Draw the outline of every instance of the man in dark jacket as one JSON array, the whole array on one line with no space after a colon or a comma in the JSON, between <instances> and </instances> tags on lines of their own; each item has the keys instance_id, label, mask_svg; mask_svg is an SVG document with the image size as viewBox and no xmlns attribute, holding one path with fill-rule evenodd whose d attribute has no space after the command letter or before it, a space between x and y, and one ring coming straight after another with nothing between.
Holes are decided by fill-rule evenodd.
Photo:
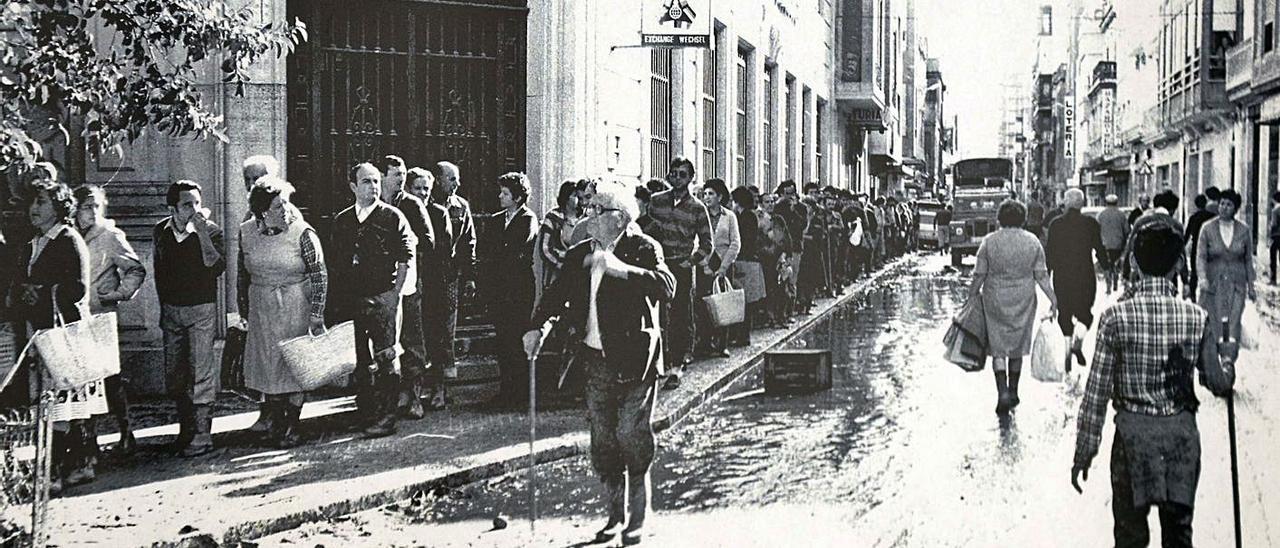
<instances>
[{"instance_id":1,"label":"man in dark jacket","mask_svg":"<svg viewBox=\"0 0 1280 548\"><path fill-rule=\"evenodd\" d=\"M443 409L447 403L444 370L445 363L451 363L453 341L446 321L450 318L444 311L449 307L447 290L454 249L454 234L448 211L444 206L431 200L435 179L431 172L421 167L409 169L406 179L406 189L412 194L423 200L435 239L434 249L422 264L419 277L422 282L422 313L427 353L430 363L420 381L417 392L425 395L427 408L435 410Z\"/></svg>"},{"instance_id":2,"label":"man in dark jacket","mask_svg":"<svg viewBox=\"0 0 1280 548\"><path fill-rule=\"evenodd\" d=\"M1196 196L1193 203L1196 209L1188 219L1186 227L1187 251L1187 257L1192 258L1196 257L1199 241L1199 232L1204 223L1216 217L1216 198L1211 202L1208 193ZM1190 289L1194 296L1198 283L1198 274L1194 260L1189 260L1190 276ZM1215 197L1220 196L1215 186L1210 188Z\"/></svg>"},{"instance_id":3,"label":"man in dark jacket","mask_svg":"<svg viewBox=\"0 0 1280 548\"><path fill-rule=\"evenodd\" d=\"M1064 194L1065 212L1048 224L1046 255L1047 268L1053 276L1054 292L1059 303L1058 323L1080 366L1085 364L1082 348L1082 337L1074 337L1074 320L1079 320L1086 330L1092 325L1093 317L1091 309L1096 295L1096 274L1094 268L1094 254L1104 267L1109 264L1109 259L1101 240L1100 227L1096 220L1080 213L1085 201L1084 193L1078 188L1071 188ZM1070 370L1069 357L1065 369Z\"/></svg>"},{"instance_id":4,"label":"man in dark jacket","mask_svg":"<svg viewBox=\"0 0 1280 548\"><path fill-rule=\"evenodd\" d=\"M401 363L404 382L399 396L398 409L411 419L421 419L424 415L418 390L427 365L427 353L424 335L423 294L422 278L427 275L428 262L434 253L435 240L434 229L428 218L423 202L416 196L405 190L406 165L401 157L387 154L382 161L384 172L381 185L381 199L399 210L405 217L412 231L417 238L416 259L410 266L401 296L402 316L403 320L400 341L405 353Z\"/></svg>"},{"instance_id":5,"label":"man in dark jacket","mask_svg":"<svg viewBox=\"0 0 1280 548\"><path fill-rule=\"evenodd\" d=\"M457 372L452 342L455 337L460 300L463 291L470 294L475 294L476 238L475 224L469 202L457 193L461 183L460 168L447 160L436 163L432 171L436 183L433 193L433 201L447 209L452 231L452 238L450 259L444 267L445 291L443 314L448 344L441 346L441 362L434 365L443 367L444 375L449 378L457 377Z\"/></svg>"},{"instance_id":6,"label":"man in dark jacket","mask_svg":"<svg viewBox=\"0 0 1280 548\"><path fill-rule=\"evenodd\" d=\"M362 163L352 167L350 187L355 196L355 204L335 215L326 263L330 271L330 301L337 321L355 321L357 364L355 379L358 386L357 407L370 423L364 433L371 438L394 434L401 370L399 357L403 350L400 341L402 317L401 296L405 284L415 283L409 280L410 266L416 262L417 238L400 210L380 200L382 175L372 163Z\"/></svg>"},{"instance_id":7,"label":"man in dark jacket","mask_svg":"<svg viewBox=\"0 0 1280 548\"><path fill-rule=\"evenodd\" d=\"M575 245L567 252L561 276L547 288L533 317L532 329L523 336L526 355L535 357L552 326L566 334L565 340L576 343L575 362L587 375L586 395L591 427L591 461L605 486L608 506L608 523L597 535L598 542L606 542L621 533L623 545L637 544L650 504L650 468L656 450L651 418L656 395L656 381L663 373L659 302L672 300L676 290L676 279L664 261L661 244L639 230L632 220L639 215L633 192L617 182L601 182L586 209L590 240Z\"/></svg>"}]
</instances>

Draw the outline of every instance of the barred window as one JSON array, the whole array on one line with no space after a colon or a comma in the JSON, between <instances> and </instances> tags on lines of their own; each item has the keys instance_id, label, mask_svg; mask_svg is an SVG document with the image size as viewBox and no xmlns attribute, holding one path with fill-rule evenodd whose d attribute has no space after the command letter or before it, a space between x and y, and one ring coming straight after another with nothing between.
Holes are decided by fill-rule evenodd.
<instances>
[{"instance_id":1,"label":"barred window","mask_svg":"<svg viewBox=\"0 0 1280 548\"><path fill-rule=\"evenodd\" d=\"M716 160L716 143L719 136L718 118L716 109L718 92L716 52L715 48L707 48L703 50L702 93L702 132L701 141L702 163L701 171L704 179L720 176L720 170Z\"/></svg>"},{"instance_id":2,"label":"barred window","mask_svg":"<svg viewBox=\"0 0 1280 548\"><path fill-rule=\"evenodd\" d=\"M657 48L651 51L651 74L650 174L654 177L662 177L667 173L671 159L672 123L672 81L673 49Z\"/></svg>"},{"instance_id":3,"label":"barred window","mask_svg":"<svg viewBox=\"0 0 1280 548\"><path fill-rule=\"evenodd\" d=\"M737 54L736 81L736 103L735 107L736 129L735 164L734 177L737 185L745 185L749 183L747 176L747 159L748 139L750 135L751 129L747 112L749 92L747 53L740 49Z\"/></svg>"},{"instance_id":4,"label":"barred window","mask_svg":"<svg viewBox=\"0 0 1280 548\"><path fill-rule=\"evenodd\" d=\"M763 150L762 161L764 173L763 190L767 192L772 191L776 182L774 168L775 164L774 157L775 152L773 134L775 122L773 75L774 67L766 67L763 78L763 133L762 142Z\"/></svg>"}]
</instances>

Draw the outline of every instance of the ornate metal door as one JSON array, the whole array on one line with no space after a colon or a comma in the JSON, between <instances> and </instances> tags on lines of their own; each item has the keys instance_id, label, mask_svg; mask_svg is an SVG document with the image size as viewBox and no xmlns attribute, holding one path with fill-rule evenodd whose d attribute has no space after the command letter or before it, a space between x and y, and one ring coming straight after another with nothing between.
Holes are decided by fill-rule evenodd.
<instances>
[{"instance_id":1,"label":"ornate metal door","mask_svg":"<svg viewBox=\"0 0 1280 548\"><path fill-rule=\"evenodd\" d=\"M477 212L492 211L497 207L495 180L502 172L525 169L526 0L438 1L428 0L288 0L289 17L300 17L308 26L309 40L289 57L288 176L300 191L295 199L322 232L333 215L353 203L347 176L351 165L392 153L404 157L408 165L426 167L444 159L459 165L463 183L459 193L468 198Z\"/></svg>"}]
</instances>

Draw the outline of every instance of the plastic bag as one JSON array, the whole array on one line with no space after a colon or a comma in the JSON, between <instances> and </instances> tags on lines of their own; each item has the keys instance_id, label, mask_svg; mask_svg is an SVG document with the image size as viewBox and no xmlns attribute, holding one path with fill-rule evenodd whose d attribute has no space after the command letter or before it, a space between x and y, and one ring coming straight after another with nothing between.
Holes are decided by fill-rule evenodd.
<instances>
[{"instance_id":1,"label":"plastic bag","mask_svg":"<svg viewBox=\"0 0 1280 548\"><path fill-rule=\"evenodd\" d=\"M1263 321L1258 311L1255 303L1250 302L1245 304L1240 322L1240 346L1245 349L1254 350L1258 349Z\"/></svg>"},{"instance_id":2,"label":"plastic bag","mask_svg":"<svg viewBox=\"0 0 1280 548\"><path fill-rule=\"evenodd\" d=\"M1031 353L1031 375L1037 380L1043 382L1062 382L1066 377L1064 368L1067 354L1066 344L1056 323L1050 317L1039 322L1033 342Z\"/></svg>"}]
</instances>

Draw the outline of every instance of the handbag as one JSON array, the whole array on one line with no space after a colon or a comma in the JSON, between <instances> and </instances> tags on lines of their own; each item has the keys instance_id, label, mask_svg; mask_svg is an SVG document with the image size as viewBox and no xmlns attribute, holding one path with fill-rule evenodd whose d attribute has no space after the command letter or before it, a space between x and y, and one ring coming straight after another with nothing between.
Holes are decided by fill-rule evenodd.
<instances>
[{"instance_id":1,"label":"handbag","mask_svg":"<svg viewBox=\"0 0 1280 548\"><path fill-rule=\"evenodd\" d=\"M244 377L244 358L247 340L247 332L239 326L228 326L221 362L220 377L220 385L223 390L232 392L249 398Z\"/></svg>"},{"instance_id":2,"label":"handbag","mask_svg":"<svg viewBox=\"0 0 1280 548\"><path fill-rule=\"evenodd\" d=\"M744 291L732 287L727 277L720 276L713 282L712 293L701 298L707 311L708 317L713 325L717 327L723 327L743 322L745 318L745 307L746 301Z\"/></svg>"},{"instance_id":3,"label":"handbag","mask_svg":"<svg viewBox=\"0 0 1280 548\"><path fill-rule=\"evenodd\" d=\"M286 365L303 390L313 390L352 374L356 367L355 330L353 321L347 321L332 327L317 336L309 334L281 341L277 344Z\"/></svg>"},{"instance_id":4,"label":"handbag","mask_svg":"<svg viewBox=\"0 0 1280 548\"><path fill-rule=\"evenodd\" d=\"M43 367L43 377L46 389L61 390L71 390L120 373L120 363L116 314L112 312L95 315L81 314L83 319L67 324L58 306L55 286L52 293L52 297L55 326L35 333L30 342L40 357Z\"/></svg>"},{"instance_id":5,"label":"handbag","mask_svg":"<svg viewBox=\"0 0 1280 548\"><path fill-rule=\"evenodd\" d=\"M764 273L761 263L754 261L736 261L732 269L733 283L744 291L745 300L748 304L757 302L765 298L766 294Z\"/></svg>"}]
</instances>

